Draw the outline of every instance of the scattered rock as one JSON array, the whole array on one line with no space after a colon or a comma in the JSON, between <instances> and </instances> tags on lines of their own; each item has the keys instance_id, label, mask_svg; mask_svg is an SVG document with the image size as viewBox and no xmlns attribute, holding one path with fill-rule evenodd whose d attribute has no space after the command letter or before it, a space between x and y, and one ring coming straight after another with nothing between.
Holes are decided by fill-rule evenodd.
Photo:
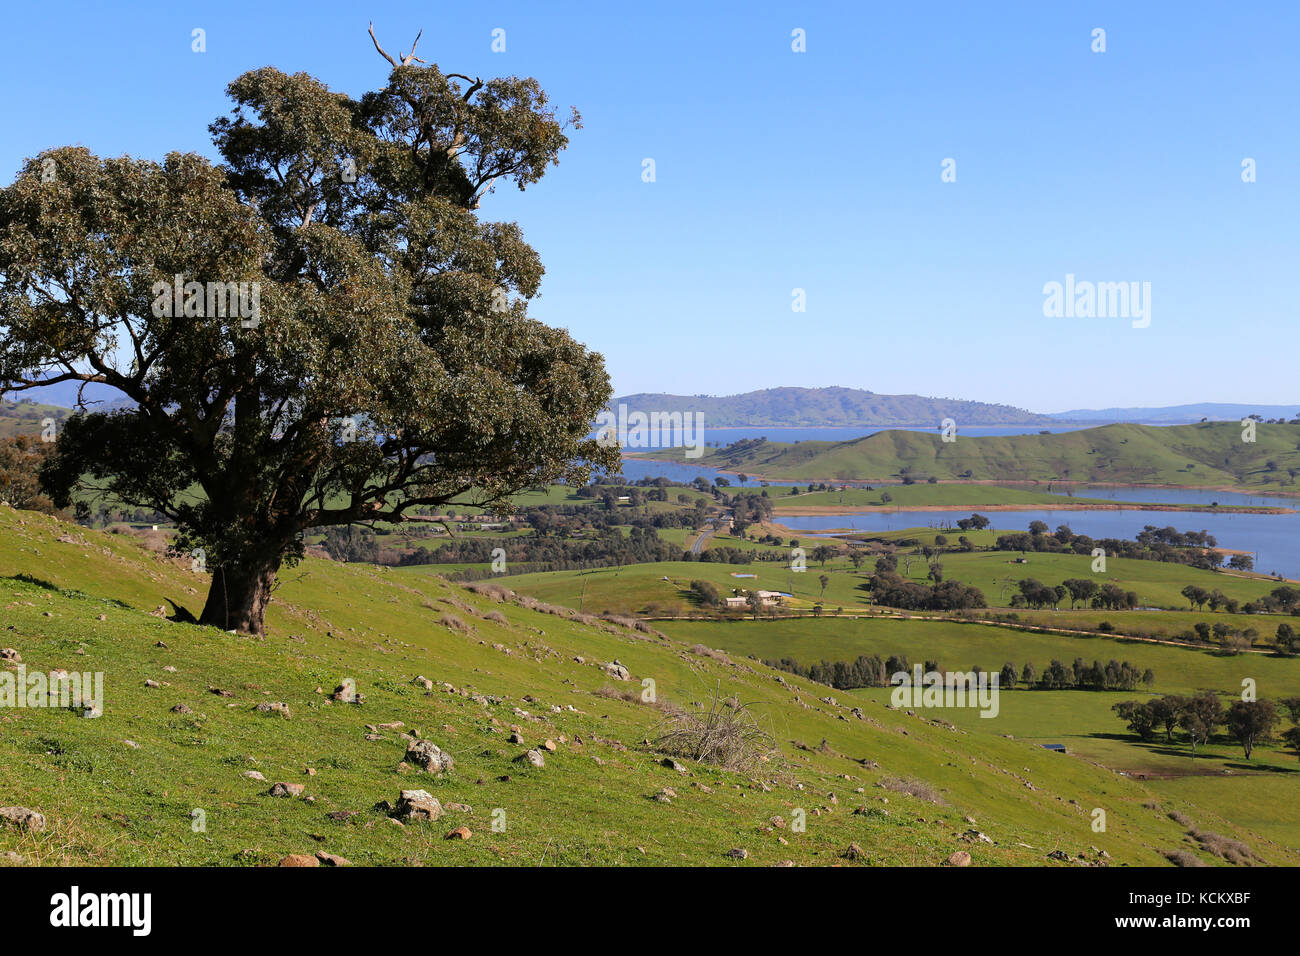
<instances>
[{"instance_id":1,"label":"scattered rock","mask_svg":"<svg viewBox=\"0 0 1300 956\"><path fill-rule=\"evenodd\" d=\"M280 860L278 866L283 867L319 867L322 863L314 856L309 856L301 854L291 854Z\"/></svg>"},{"instance_id":2,"label":"scattered rock","mask_svg":"<svg viewBox=\"0 0 1300 956\"><path fill-rule=\"evenodd\" d=\"M32 832L43 832L46 827L46 820L43 814L26 807L16 806L0 807L0 822Z\"/></svg>"},{"instance_id":3,"label":"scattered rock","mask_svg":"<svg viewBox=\"0 0 1300 956\"><path fill-rule=\"evenodd\" d=\"M193 710L183 703L181 703L171 708L171 713L185 714L191 714Z\"/></svg>"},{"instance_id":4,"label":"scattered rock","mask_svg":"<svg viewBox=\"0 0 1300 956\"><path fill-rule=\"evenodd\" d=\"M304 790L304 785L295 783L275 782L267 793L271 796L284 798L300 796Z\"/></svg>"},{"instance_id":5,"label":"scattered rock","mask_svg":"<svg viewBox=\"0 0 1300 956\"><path fill-rule=\"evenodd\" d=\"M22 658L19 652L13 648L0 648L0 660L18 663L22 663Z\"/></svg>"},{"instance_id":6,"label":"scattered rock","mask_svg":"<svg viewBox=\"0 0 1300 956\"><path fill-rule=\"evenodd\" d=\"M849 846L841 855L844 859L855 860L862 859L865 855L859 844L853 841Z\"/></svg>"},{"instance_id":7,"label":"scattered rock","mask_svg":"<svg viewBox=\"0 0 1300 956\"><path fill-rule=\"evenodd\" d=\"M742 848L733 848L726 853L727 857L738 860L746 860L749 856L749 850Z\"/></svg>"},{"instance_id":8,"label":"scattered rock","mask_svg":"<svg viewBox=\"0 0 1300 956\"><path fill-rule=\"evenodd\" d=\"M538 750L533 749L515 758L515 762L526 762L535 767L541 768L545 766L545 762L542 753Z\"/></svg>"},{"instance_id":9,"label":"scattered rock","mask_svg":"<svg viewBox=\"0 0 1300 956\"><path fill-rule=\"evenodd\" d=\"M950 866L962 867L969 866L972 859L970 853L963 851L956 851L947 858L946 864Z\"/></svg>"},{"instance_id":10,"label":"scattered rock","mask_svg":"<svg viewBox=\"0 0 1300 956\"><path fill-rule=\"evenodd\" d=\"M431 774L440 775L444 772L452 770L455 764L450 754L443 751L431 741L425 740L417 740L409 745L404 759Z\"/></svg>"},{"instance_id":11,"label":"scattered rock","mask_svg":"<svg viewBox=\"0 0 1300 956\"><path fill-rule=\"evenodd\" d=\"M444 838L448 840L456 839L463 840L469 840L473 834L468 827L462 825L448 832Z\"/></svg>"},{"instance_id":12,"label":"scattered rock","mask_svg":"<svg viewBox=\"0 0 1300 956\"><path fill-rule=\"evenodd\" d=\"M264 776L261 772L254 770L247 770L242 773L242 776L251 780L264 782L266 778Z\"/></svg>"},{"instance_id":13,"label":"scattered rock","mask_svg":"<svg viewBox=\"0 0 1300 956\"><path fill-rule=\"evenodd\" d=\"M557 747L556 743L553 740L547 739L542 744L540 748L552 753L556 751Z\"/></svg>"},{"instance_id":14,"label":"scattered rock","mask_svg":"<svg viewBox=\"0 0 1300 956\"><path fill-rule=\"evenodd\" d=\"M364 696L356 691L355 685L350 682L346 682L336 687L329 698L334 701L361 705L364 701Z\"/></svg>"},{"instance_id":15,"label":"scattered rock","mask_svg":"<svg viewBox=\"0 0 1300 956\"><path fill-rule=\"evenodd\" d=\"M0 855L0 859L11 865L22 865L25 861L24 857L20 854L14 851L6 851Z\"/></svg>"},{"instance_id":16,"label":"scattered rock","mask_svg":"<svg viewBox=\"0 0 1300 956\"><path fill-rule=\"evenodd\" d=\"M630 674L627 668L615 659L614 661L607 663L601 665L602 671L608 676L614 679L626 681L630 679Z\"/></svg>"},{"instance_id":17,"label":"scattered rock","mask_svg":"<svg viewBox=\"0 0 1300 956\"><path fill-rule=\"evenodd\" d=\"M442 816L443 808L440 802L425 790L402 790L398 802L393 814L403 819L412 819L435 820Z\"/></svg>"},{"instance_id":18,"label":"scattered rock","mask_svg":"<svg viewBox=\"0 0 1300 956\"><path fill-rule=\"evenodd\" d=\"M267 714L274 714L286 718L291 716L289 706L283 702L268 702L257 703L254 708L256 712Z\"/></svg>"},{"instance_id":19,"label":"scattered rock","mask_svg":"<svg viewBox=\"0 0 1300 956\"><path fill-rule=\"evenodd\" d=\"M661 762L662 766L672 769L680 773L687 773L687 768L676 760L670 757L665 757Z\"/></svg>"},{"instance_id":20,"label":"scattered rock","mask_svg":"<svg viewBox=\"0 0 1300 956\"><path fill-rule=\"evenodd\" d=\"M316 859L324 866L347 866L351 865L349 861L343 857L321 851L315 854Z\"/></svg>"}]
</instances>

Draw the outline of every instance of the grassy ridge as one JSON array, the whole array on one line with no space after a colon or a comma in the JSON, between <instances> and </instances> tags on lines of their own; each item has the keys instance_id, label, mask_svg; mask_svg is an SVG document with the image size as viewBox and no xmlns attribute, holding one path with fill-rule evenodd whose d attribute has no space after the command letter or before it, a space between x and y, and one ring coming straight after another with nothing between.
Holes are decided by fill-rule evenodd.
<instances>
[{"instance_id":1,"label":"grassy ridge","mask_svg":"<svg viewBox=\"0 0 1300 956\"><path fill-rule=\"evenodd\" d=\"M892 429L847 442L745 443L705 451L696 464L783 480L897 480L907 470L916 477L981 480L1184 485L1196 487L1239 487L1259 491L1297 490L1289 469L1300 471L1300 425L1257 425L1255 442L1244 442L1239 423L1203 423L1183 426L1148 426L1120 424L1057 434L965 437L946 443L939 435ZM679 448L646 453L644 457L665 460L683 460Z\"/></svg>"},{"instance_id":2,"label":"grassy ridge","mask_svg":"<svg viewBox=\"0 0 1300 956\"><path fill-rule=\"evenodd\" d=\"M860 654L906 654L912 662L936 660L943 669L965 670L975 665L994 671L1010 660L1019 668L1031 660L1039 670L1052 659L1125 660L1156 673L1153 693L1193 694L1209 688L1223 694L1225 707L1241 692L1243 678L1255 680L1259 696L1271 699L1300 695L1300 660L1258 655L1231 658L1183 648L1098 637L1084 638L1028 633L980 625L910 620L805 619L749 622L680 622L673 632L732 652L772 659L789 656L806 663L822 660L851 660ZM1042 691L1019 689L1001 694L999 717L985 720L970 710L947 710L944 716L973 735L1009 735L1042 743L1064 743L1073 754L1126 774L1141 775L1160 799L1179 799L1253 829L1281 847L1300 847L1300 810L1293 799L1300 768L1295 755L1276 742L1256 749L1251 761L1244 760L1241 748L1224 734L1191 760L1185 741L1141 743L1131 736L1110 708L1116 701L1143 697L1145 692ZM888 690L867 689L836 694L877 704L888 700Z\"/></svg>"},{"instance_id":3,"label":"grassy ridge","mask_svg":"<svg viewBox=\"0 0 1300 956\"><path fill-rule=\"evenodd\" d=\"M858 720L817 685L693 648L688 632L662 637L477 596L429 575L308 560L285 574L269 615L270 635L262 642L149 615L166 597L196 609L205 582L185 567L140 549L134 541L0 508L0 603L4 616L3 644L20 650L27 667L102 671L106 676L105 713L92 721L58 710L0 710L0 804L30 806L46 814L50 829L40 836L0 828L0 851L15 850L34 863L270 864L289 853L331 852L357 863L725 864L732 846L750 850L749 864L836 862L851 841L861 845L870 863L935 864L959 848L971 852L976 865L1043 864L1052 848L1081 853L1098 846L1122 864L1160 864L1162 850L1186 844L1182 829L1154 807L1147 785L1019 741L960 733L925 718L875 707ZM688 705L717 687L753 703L780 748L780 757L753 778L693 763L684 775L660 765L659 754L642 744L662 715L655 707L600 695L613 682L592 664L617 657L639 679L653 677L660 699ZM369 807L414 786L466 807L433 824L394 825ZM456 768L442 779L399 769L405 747L399 733L417 729L456 756ZM1173 799L1169 804L1210 827L1260 844L1271 863L1300 859L1211 813ZM523 768L506 736L514 723L530 745L549 737L559 743L542 768ZM881 790L873 785L894 776L925 781L945 805ZM346 676L367 696L361 707L326 702L328 690ZM312 802L264 795L277 780L303 783ZM808 811L807 833L767 828L774 814L790 820L796 808ZM1113 820L1107 833L1092 833L1087 807L1107 806ZM996 844L964 842L967 813ZM287 702L290 719L257 714L254 704ZM475 832L467 843L442 837L462 822ZM366 725L404 722L367 740ZM430 694L410 682L417 674L438 682ZM650 799L665 786L679 794L669 804ZM505 810L506 830L491 830L494 809ZM204 810L207 828L196 833L193 810ZM356 811L341 821L325 814Z\"/></svg>"}]
</instances>

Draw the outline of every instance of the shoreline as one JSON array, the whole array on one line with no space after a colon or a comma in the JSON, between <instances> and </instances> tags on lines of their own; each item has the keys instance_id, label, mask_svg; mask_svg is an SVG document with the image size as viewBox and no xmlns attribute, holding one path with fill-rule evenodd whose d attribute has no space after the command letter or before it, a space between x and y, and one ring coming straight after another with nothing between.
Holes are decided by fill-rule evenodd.
<instances>
[{"instance_id":1,"label":"shoreline","mask_svg":"<svg viewBox=\"0 0 1300 956\"><path fill-rule=\"evenodd\" d=\"M1177 490L1232 493L1237 494L1300 499L1300 490L1263 490L1246 487L1223 485L1199 485L1160 483L1135 483L1099 481L1079 481L1059 479L939 479L934 483L942 485L972 485L1035 488L1049 487L1072 488L1129 488L1159 490ZM902 482L896 478L793 478L760 474L745 469L744 474L752 481L786 482L799 485L813 483L852 487L862 485L901 486ZM688 461L645 457L658 450L647 452L622 452L622 457L634 460L657 462L685 467L704 467L725 476L738 476L741 471L720 467L693 459ZM1205 505L1205 510L1218 512L1226 509L1211 509ZM1262 513L1276 513L1265 509Z\"/></svg>"},{"instance_id":2,"label":"shoreline","mask_svg":"<svg viewBox=\"0 0 1300 956\"><path fill-rule=\"evenodd\" d=\"M1064 504L1060 505L1020 504L880 506L842 505L774 506L772 513L773 517L792 516L882 514L908 512L1057 511L1153 511L1220 514L1256 514L1273 515L1298 513L1296 509L1281 507L1257 507L1237 506L1213 508L1209 506L1185 506L1157 503L1117 503L1113 504Z\"/></svg>"}]
</instances>

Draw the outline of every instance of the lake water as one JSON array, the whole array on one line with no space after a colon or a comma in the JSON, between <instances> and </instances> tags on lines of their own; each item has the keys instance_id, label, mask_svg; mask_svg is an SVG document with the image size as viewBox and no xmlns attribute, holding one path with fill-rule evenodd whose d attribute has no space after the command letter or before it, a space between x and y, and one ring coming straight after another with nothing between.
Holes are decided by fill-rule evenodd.
<instances>
[{"instance_id":1,"label":"lake water","mask_svg":"<svg viewBox=\"0 0 1300 956\"><path fill-rule=\"evenodd\" d=\"M1095 538L1109 537L1131 539L1147 525L1210 532L1221 547L1253 552L1257 571L1267 573L1277 572L1289 578L1300 578L1300 513L1277 515L1160 512L1131 510L1079 511L1034 510L983 512L998 530L1023 531L1036 519L1045 522L1052 530L1064 523L1074 531ZM790 528L814 532L838 529L872 532L891 531L919 527L956 530L956 520L967 516L967 512L900 511L808 516L779 516L776 520ZM1130 500L1170 502L1201 501L1202 492L1184 492L1177 489L1118 489L1092 489L1087 494ZM1224 504L1242 504L1296 506L1296 500L1220 492L1212 499Z\"/></svg>"},{"instance_id":2,"label":"lake water","mask_svg":"<svg viewBox=\"0 0 1300 956\"><path fill-rule=\"evenodd\" d=\"M1253 552L1257 571L1300 579L1300 514L1272 515L1157 512L1133 510L1103 511L1044 510L986 513L1000 530L1026 530L1031 521L1042 520L1053 530L1061 523L1092 537L1133 538L1145 525L1173 526L1180 530L1206 530L1217 538L1219 546ZM1300 499L1233 492L1190 489L1082 486L1073 488L1073 496L1147 503L1300 507ZM966 512L882 511L872 513L810 516L785 516L778 519L789 528L812 532L844 528L870 532L899 530L911 527L951 528ZM811 428L713 429L711 441L725 431L724 444L742 438L764 437L779 441L846 440L875 433L878 429ZM736 475L707 466L624 458L623 473L628 480L661 477L688 484L699 476L712 481L721 475L738 486ZM964 434L1027 434L1043 430L1035 426L996 426L983 429L975 427L960 429ZM807 485L807 481L768 481L771 486ZM1083 426L1060 426L1051 431L1071 431ZM748 478L746 488L763 484L760 480Z\"/></svg>"}]
</instances>

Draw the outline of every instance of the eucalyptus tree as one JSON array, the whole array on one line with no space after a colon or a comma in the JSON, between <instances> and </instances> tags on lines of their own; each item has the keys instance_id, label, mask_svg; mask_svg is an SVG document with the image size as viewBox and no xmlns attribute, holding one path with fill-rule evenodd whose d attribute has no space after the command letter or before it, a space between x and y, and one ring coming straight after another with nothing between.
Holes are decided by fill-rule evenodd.
<instances>
[{"instance_id":1,"label":"eucalyptus tree","mask_svg":"<svg viewBox=\"0 0 1300 956\"><path fill-rule=\"evenodd\" d=\"M0 389L19 390L68 381L115 389L125 407L96 410L84 405L62 428L40 481L62 508L86 484L175 521L178 549L202 559L212 576L201 622L260 634L277 573L303 555L305 534L331 526L430 519L438 509L467 504L501 508L515 491L558 479L584 483L593 468L617 468L617 452L585 437L612 393L601 355L527 315L544 269L517 224L481 219L479 203L497 185L531 186L556 162L579 115L559 116L536 79L513 77L484 80L442 71L414 55L390 56L375 42L392 67L384 87L355 99L304 73L289 74L267 67L242 74L227 87L234 108L209 126L221 164L192 153L172 152L162 160L99 157L82 147L53 148L27 161L12 184L0 190Z\"/></svg>"}]
</instances>

